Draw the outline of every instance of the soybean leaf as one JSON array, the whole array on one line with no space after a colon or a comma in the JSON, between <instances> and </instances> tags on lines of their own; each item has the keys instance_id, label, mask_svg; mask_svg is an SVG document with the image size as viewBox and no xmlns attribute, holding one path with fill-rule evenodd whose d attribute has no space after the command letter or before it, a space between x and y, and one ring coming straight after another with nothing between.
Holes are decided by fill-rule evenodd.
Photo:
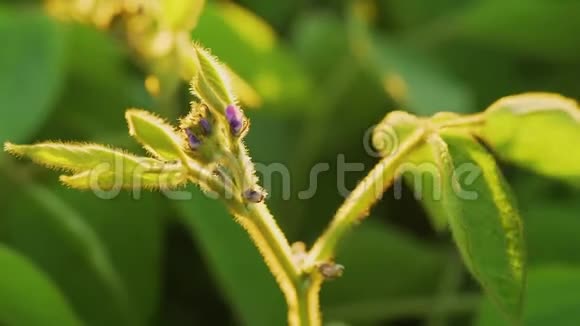
<instances>
[{"instance_id":1,"label":"soybean leaf","mask_svg":"<svg viewBox=\"0 0 580 326\"><path fill-rule=\"evenodd\" d=\"M580 324L580 266L576 265L543 265L529 270L528 285L526 292L526 302L524 307L523 320L523 325L530 326L558 325L561 326L574 326ZM502 319L501 314L489 301L483 301L480 307L478 315L475 322L477 326L507 326L508 324Z\"/></svg>"},{"instance_id":2,"label":"soybean leaf","mask_svg":"<svg viewBox=\"0 0 580 326\"><path fill-rule=\"evenodd\" d=\"M141 169L136 168L121 175L117 171L106 168L86 171L71 176L63 175L60 177L60 181L72 188L84 190L87 189L109 191L120 190L121 188L134 190L141 189L155 190L159 189L163 190L174 189L186 183L187 179L187 173L181 169L181 165L153 165L151 166L143 165ZM114 196L119 193L113 192Z\"/></svg>"},{"instance_id":3,"label":"soybean leaf","mask_svg":"<svg viewBox=\"0 0 580 326\"><path fill-rule=\"evenodd\" d=\"M530 93L520 95L505 97L492 104L485 114L485 122L480 130L480 135L498 154L502 158L537 172L566 181L580 184L580 152L576 149L580 141L580 109L574 100L568 99L555 94L539 93Z\"/></svg>"},{"instance_id":4,"label":"soybean leaf","mask_svg":"<svg viewBox=\"0 0 580 326\"><path fill-rule=\"evenodd\" d=\"M10 143L5 143L5 151L6 151L16 156L29 158L36 163L50 168L66 170L66 171L79 172L93 169L102 164L107 164L108 167L114 166L119 162L126 168L132 169L138 166L140 162L151 163L157 161L149 158L139 158L105 146L94 144L70 143L62 143L44 142L33 145L17 145Z\"/></svg>"},{"instance_id":5,"label":"soybean leaf","mask_svg":"<svg viewBox=\"0 0 580 326\"><path fill-rule=\"evenodd\" d=\"M224 65L207 50L198 45L194 45L197 59L197 64L196 71L191 83L191 88L195 96L197 96L212 108L218 112L223 112L228 104L234 103L234 98L233 93L230 87L230 78Z\"/></svg>"},{"instance_id":6,"label":"soybean leaf","mask_svg":"<svg viewBox=\"0 0 580 326\"><path fill-rule=\"evenodd\" d=\"M121 151L94 144L66 144L45 142L34 145L16 145L7 143L4 148L14 155L27 157L38 163L51 168L62 169L78 173L71 176L62 175L60 179L64 184L77 189L90 189L102 191L114 191L122 188L135 189L143 188L148 189L170 189L182 184L187 180L187 175L180 164L167 164L154 159L134 156Z\"/></svg>"},{"instance_id":7,"label":"soybean leaf","mask_svg":"<svg viewBox=\"0 0 580 326\"><path fill-rule=\"evenodd\" d=\"M441 180L437 168L437 161L433 154L433 152L429 146L425 145L416 149L399 168L399 174L403 176L405 181L413 190L415 198L421 202L434 229L439 232L445 231L448 226L448 217L446 211L440 202L441 198Z\"/></svg>"},{"instance_id":8,"label":"soybean leaf","mask_svg":"<svg viewBox=\"0 0 580 326\"><path fill-rule=\"evenodd\" d=\"M183 138L178 135L174 128L162 119L149 112L136 109L131 109L126 112L126 117L129 127L129 133L139 141L148 152L160 159L169 161L180 160L184 155L185 142Z\"/></svg>"},{"instance_id":9,"label":"soybean leaf","mask_svg":"<svg viewBox=\"0 0 580 326\"><path fill-rule=\"evenodd\" d=\"M49 322L56 325L69 326L79 326L84 325L77 317L64 296L53 282L29 260L5 246L0 245L0 290L0 321L1 325L18 326L38 326L45 325Z\"/></svg>"},{"instance_id":10,"label":"soybean leaf","mask_svg":"<svg viewBox=\"0 0 580 326\"><path fill-rule=\"evenodd\" d=\"M448 222L456 244L467 267L482 286L486 292L512 322L517 322L520 316L525 275L525 263L522 224L520 217L507 185L492 156L469 135L457 132L446 131L442 136L431 136L429 140L441 174L442 188L440 201L442 208L447 214Z\"/></svg>"},{"instance_id":11,"label":"soybean leaf","mask_svg":"<svg viewBox=\"0 0 580 326\"><path fill-rule=\"evenodd\" d=\"M198 190L192 190L193 199L186 201L178 202L177 207L182 212L183 222L188 228L204 253L206 261L225 297L243 325L261 326L282 325L286 323L286 307L281 293L258 252L245 232L233 219L227 212L222 203L208 198Z\"/></svg>"},{"instance_id":12,"label":"soybean leaf","mask_svg":"<svg viewBox=\"0 0 580 326\"><path fill-rule=\"evenodd\" d=\"M25 141L35 129L39 127L48 116L53 103L59 91L64 77L63 70L64 52L63 31L53 22L39 12L35 11L12 11L0 6L0 43L2 47L0 54L0 103L0 144L9 139L13 141Z\"/></svg>"}]
</instances>

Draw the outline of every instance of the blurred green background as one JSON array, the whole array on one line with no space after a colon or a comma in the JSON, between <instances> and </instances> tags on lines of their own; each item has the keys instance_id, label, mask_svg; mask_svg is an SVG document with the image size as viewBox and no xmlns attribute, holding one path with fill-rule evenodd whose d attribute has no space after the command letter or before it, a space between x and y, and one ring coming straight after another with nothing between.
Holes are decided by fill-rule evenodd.
<instances>
[{"instance_id":1,"label":"blurred green background","mask_svg":"<svg viewBox=\"0 0 580 326\"><path fill-rule=\"evenodd\" d=\"M343 199L337 190L336 168L337 154L344 154L347 162L362 162L367 172L377 160L364 152L363 134L392 109L403 109L424 116L443 110L464 113L481 111L501 96L527 91L553 91L578 99L580 95L580 0L379 0L375 1L241 0L232 2L209 1L191 38L207 46L255 89L264 102L259 108L246 111L253 124L246 142L256 163L283 163L292 171L291 200L283 200L280 178L274 178L268 202L290 241L314 241ZM106 201L89 192L78 192L59 185L56 173L1 153L0 162L0 326L57 325L232 325L269 326L286 324L285 306L281 293L245 233L233 221L219 203L205 198L192 186L192 200L173 201L158 193L143 193L138 201L128 192ZM43 13L40 1L4 1L0 1L0 142L28 143L48 139L106 143L144 153L129 137L123 116L125 108L138 107L157 112L173 120L187 112L189 97L186 84L181 86L179 112L162 106L144 90L145 74L118 36L89 26L59 22ZM366 221L344 240L336 261L346 266L344 277L323 287L322 302L325 322L331 325L500 325L504 322L463 268L448 234L436 234L410 191L405 191L401 200L395 200L392 192L387 193ZM580 325L580 190L507 165L501 165L515 191L525 222L529 266L524 325ZM310 167L318 162L330 163L331 170L320 175L315 197L300 201L296 195L308 185ZM347 173L347 184L350 190L365 172Z\"/></svg>"}]
</instances>

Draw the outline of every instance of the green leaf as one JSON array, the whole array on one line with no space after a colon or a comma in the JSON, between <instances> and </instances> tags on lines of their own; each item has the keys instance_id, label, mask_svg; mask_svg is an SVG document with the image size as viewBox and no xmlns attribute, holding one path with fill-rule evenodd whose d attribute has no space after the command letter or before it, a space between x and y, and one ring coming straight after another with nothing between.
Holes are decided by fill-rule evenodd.
<instances>
[{"instance_id":1,"label":"green leaf","mask_svg":"<svg viewBox=\"0 0 580 326\"><path fill-rule=\"evenodd\" d=\"M580 323L579 297L580 289L580 265L544 265L529 270L528 285L526 292L526 302L524 308L523 325L530 326L559 325L557 326L574 326ZM509 326L501 317L501 314L488 300L481 304L479 312L474 325L481 326Z\"/></svg>"},{"instance_id":2,"label":"green leaf","mask_svg":"<svg viewBox=\"0 0 580 326\"><path fill-rule=\"evenodd\" d=\"M223 65L213 56L207 50L196 44L194 47L197 60L196 74L191 83L193 95L200 97L202 100L216 112L223 113L227 105L234 103L235 99L229 85L230 81L227 71Z\"/></svg>"},{"instance_id":3,"label":"green leaf","mask_svg":"<svg viewBox=\"0 0 580 326\"><path fill-rule=\"evenodd\" d=\"M60 180L68 186L79 189L88 189L108 191L113 190L118 190L122 188L135 189L143 188L148 189L167 189L174 188L186 182L187 176L180 163L176 164L169 164L149 158L139 157L100 145L90 144L78 144L70 143L66 144L45 142L33 145L17 145L6 143L5 150L17 156L25 156L37 163L51 168L62 169L78 173L71 176L61 176Z\"/></svg>"},{"instance_id":4,"label":"green leaf","mask_svg":"<svg viewBox=\"0 0 580 326\"><path fill-rule=\"evenodd\" d=\"M530 93L502 98L493 104L485 113L485 123L480 130L480 135L496 152L502 158L539 173L573 183L580 184L580 152L577 147L580 142L580 109L575 101L555 94L539 93Z\"/></svg>"},{"instance_id":5,"label":"green leaf","mask_svg":"<svg viewBox=\"0 0 580 326\"><path fill-rule=\"evenodd\" d=\"M226 210L221 202L207 198L202 192L196 189L193 193L193 199L177 203L178 209L182 212L183 222L188 228L199 245L214 276L225 297L240 320L240 324L244 325L261 326L282 325L286 324L286 307L282 294L278 288L273 277L268 270L262 258L246 233L234 220Z\"/></svg>"},{"instance_id":6,"label":"green leaf","mask_svg":"<svg viewBox=\"0 0 580 326\"><path fill-rule=\"evenodd\" d=\"M27 140L48 116L63 81L64 44L62 30L53 22L39 12L35 11L13 11L0 7L0 43L2 47L0 54L0 103L2 109L0 113L0 144L9 139L18 142Z\"/></svg>"},{"instance_id":7,"label":"green leaf","mask_svg":"<svg viewBox=\"0 0 580 326\"><path fill-rule=\"evenodd\" d=\"M174 189L187 183L187 174L179 164L170 166L159 166L161 165L148 166L144 165L141 169L136 168L121 175L115 170L107 169L97 169L86 171L70 176L63 175L59 178L62 183L72 188L79 189L87 189L109 191L124 189L142 189L155 190L159 189L163 190Z\"/></svg>"},{"instance_id":8,"label":"green leaf","mask_svg":"<svg viewBox=\"0 0 580 326\"><path fill-rule=\"evenodd\" d=\"M186 147L184 139L178 134L174 128L162 119L149 112L136 109L131 109L126 111L126 117L129 127L129 133L139 141L147 151L159 159L168 161L181 160L185 155L184 150Z\"/></svg>"},{"instance_id":9,"label":"green leaf","mask_svg":"<svg viewBox=\"0 0 580 326\"><path fill-rule=\"evenodd\" d=\"M431 148L424 144L412 152L406 160L399 168L399 173L403 176L406 183L413 189L415 198L421 202L434 229L439 232L445 231L448 226L448 217L445 209L439 199L441 195L441 181L438 177L437 161Z\"/></svg>"},{"instance_id":10,"label":"green leaf","mask_svg":"<svg viewBox=\"0 0 580 326\"><path fill-rule=\"evenodd\" d=\"M67 326L79 326L84 324L77 317L58 288L52 282L49 278L26 258L4 246L0 245L0 290L0 324L10 326L37 326L46 325L47 321L56 325Z\"/></svg>"},{"instance_id":11,"label":"green leaf","mask_svg":"<svg viewBox=\"0 0 580 326\"><path fill-rule=\"evenodd\" d=\"M44 142L32 145L17 145L10 143L5 143L5 151L19 157L26 157L37 163L49 168L60 169L68 171L79 172L93 169L101 164L108 164L108 166L114 166L116 162L120 160L121 164L125 164L130 168L134 168L140 164L140 161L146 163L152 163L157 161L149 158L142 158L142 160L134 156L125 153L119 150L112 149L101 145L93 144L71 143L64 143Z\"/></svg>"},{"instance_id":12,"label":"green leaf","mask_svg":"<svg viewBox=\"0 0 580 326\"><path fill-rule=\"evenodd\" d=\"M472 138L467 134L448 131L441 136L433 135L428 139L438 164L442 180L441 198L435 198L443 206L439 210L445 211L456 244L466 265L484 289L510 320L516 322L520 316L525 275L525 263L522 224L520 217L507 185L492 156Z\"/></svg>"}]
</instances>

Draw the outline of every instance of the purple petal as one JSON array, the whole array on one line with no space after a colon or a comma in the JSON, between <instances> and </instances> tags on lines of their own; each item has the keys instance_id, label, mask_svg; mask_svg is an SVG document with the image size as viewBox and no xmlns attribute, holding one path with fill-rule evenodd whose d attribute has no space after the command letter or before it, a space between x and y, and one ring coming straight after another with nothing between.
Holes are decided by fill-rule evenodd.
<instances>
[{"instance_id":1,"label":"purple petal","mask_svg":"<svg viewBox=\"0 0 580 326\"><path fill-rule=\"evenodd\" d=\"M226 118L230 126L231 131L234 135L238 135L241 133L243 126L243 117L241 112L238 107L232 104L226 107Z\"/></svg>"},{"instance_id":2,"label":"purple petal","mask_svg":"<svg viewBox=\"0 0 580 326\"><path fill-rule=\"evenodd\" d=\"M198 149L201 144L201 142L188 127L185 130L188 140L189 147L193 150L194 150Z\"/></svg>"},{"instance_id":3,"label":"purple petal","mask_svg":"<svg viewBox=\"0 0 580 326\"><path fill-rule=\"evenodd\" d=\"M203 131L206 136L210 134L212 129L210 122L205 118L204 118L200 120L200 124L203 130Z\"/></svg>"}]
</instances>

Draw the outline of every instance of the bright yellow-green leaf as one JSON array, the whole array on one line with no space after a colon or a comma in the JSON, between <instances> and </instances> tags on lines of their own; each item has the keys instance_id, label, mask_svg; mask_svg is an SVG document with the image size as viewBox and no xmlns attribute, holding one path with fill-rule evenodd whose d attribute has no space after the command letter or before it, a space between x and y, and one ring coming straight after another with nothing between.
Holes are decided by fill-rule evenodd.
<instances>
[{"instance_id":1,"label":"bright yellow-green leaf","mask_svg":"<svg viewBox=\"0 0 580 326\"><path fill-rule=\"evenodd\" d=\"M521 219L506 183L492 156L468 134L448 131L441 136L433 135L428 140L438 164L442 182L441 187L440 210L445 212L455 241L466 265L487 293L512 322L516 322L520 318L525 275L525 251Z\"/></svg>"},{"instance_id":2,"label":"bright yellow-green leaf","mask_svg":"<svg viewBox=\"0 0 580 326\"><path fill-rule=\"evenodd\" d=\"M99 145L91 144L57 143L42 143L34 145L16 145L7 143L4 148L14 155L27 157L39 164L52 168L76 172L74 176L61 176L61 181L72 188L106 190L125 188L163 189L172 188L184 183L187 178L180 163L176 164L168 164L151 158L139 157L117 150Z\"/></svg>"},{"instance_id":3,"label":"bright yellow-green leaf","mask_svg":"<svg viewBox=\"0 0 580 326\"><path fill-rule=\"evenodd\" d=\"M36 163L51 168L75 172L79 172L93 169L105 165L109 166L122 165L127 169L133 169L142 164L154 164L160 161L149 158L138 157L131 155L119 150L95 144L42 142L34 145L17 145L9 143L5 143L5 150L13 155L21 157L28 157Z\"/></svg>"},{"instance_id":4,"label":"bright yellow-green leaf","mask_svg":"<svg viewBox=\"0 0 580 326\"><path fill-rule=\"evenodd\" d=\"M199 45L195 45L195 51L197 58L197 74L192 81L192 90L196 96L200 97L202 100L217 112L223 112L228 104L234 103L235 99L231 90L229 77L225 68L217 59Z\"/></svg>"},{"instance_id":5,"label":"bright yellow-green leaf","mask_svg":"<svg viewBox=\"0 0 580 326\"><path fill-rule=\"evenodd\" d=\"M580 184L580 151L577 146L580 142L580 109L575 101L555 94L539 93L529 93L520 95L505 97L494 103L485 113L486 122L480 130L480 135L497 153L501 158L510 161L539 173Z\"/></svg>"},{"instance_id":6,"label":"bright yellow-green leaf","mask_svg":"<svg viewBox=\"0 0 580 326\"><path fill-rule=\"evenodd\" d=\"M71 176L61 175L60 180L66 185L78 189L111 190L124 188L129 189L148 189L152 190L161 189L173 189L185 184L187 180L187 175L186 171L182 171L179 164L165 167L143 165L139 168L131 170L125 170L123 174L115 170L105 167L102 169L95 169L82 172Z\"/></svg>"},{"instance_id":7,"label":"bright yellow-green leaf","mask_svg":"<svg viewBox=\"0 0 580 326\"><path fill-rule=\"evenodd\" d=\"M162 119L149 112L136 109L129 109L126 113L126 119L128 123L130 135L136 138L144 147L150 153L160 159L169 161L180 160L185 157L184 150L186 147L184 139L178 134L174 128Z\"/></svg>"},{"instance_id":8,"label":"bright yellow-green leaf","mask_svg":"<svg viewBox=\"0 0 580 326\"><path fill-rule=\"evenodd\" d=\"M448 223L447 220L447 214L440 202L441 194L441 181L437 165L437 161L431 148L427 145L422 145L416 149L409 155L404 163L399 166L399 173L403 176L405 181L413 191L415 199L420 201L425 210L434 229L439 232L446 231ZM401 193L400 185L395 184L395 193Z\"/></svg>"},{"instance_id":9,"label":"bright yellow-green leaf","mask_svg":"<svg viewBox=\"0 0 580 326\"><path fill-rule=\"evenodd\" d=\"M10 326L37 326L46 325L50 320L51 324L63 326L79 326L84 324L77 317L63 295L51 280L27 259L4 246L0 246L0 324Z\"/></svg>"},{"instance_id":10,"label":"bright yellow-green leaf","mask_svg":"<svg viewBox=\"0 0 580 326\"><path fill-rule=\"evenodd\" d=\"M195 27L205 3L205 0L160 0L162 17L163 22L175 30L188 31Z\"/></svg>"}]
</instances>

